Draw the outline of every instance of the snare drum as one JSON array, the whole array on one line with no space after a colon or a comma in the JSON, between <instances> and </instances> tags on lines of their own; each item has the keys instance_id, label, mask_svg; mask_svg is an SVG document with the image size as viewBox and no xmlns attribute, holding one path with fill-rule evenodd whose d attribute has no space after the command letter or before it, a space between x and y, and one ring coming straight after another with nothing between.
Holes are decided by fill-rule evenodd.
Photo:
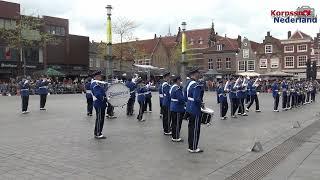
<instances>
[{"instance_id":1,"label":"snare drum","mask_svg":"<svg viewBox=\"0 0 320 180\"><path fill-rule=\"evenodd\" d=\"M212 109L206 108L201 108L202 113L201 116L201 123L204 124L210 124L212 116L213 116L214 112Z\"/></svg>"}]
</instances>

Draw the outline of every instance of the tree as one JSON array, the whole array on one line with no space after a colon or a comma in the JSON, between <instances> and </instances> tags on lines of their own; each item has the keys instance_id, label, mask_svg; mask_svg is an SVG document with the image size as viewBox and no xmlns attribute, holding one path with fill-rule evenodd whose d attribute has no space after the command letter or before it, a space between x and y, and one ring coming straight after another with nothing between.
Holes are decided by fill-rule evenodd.
<instances>
[{"instance_id":1,"label":"tree","mask_svg":"<svg viewBox=\"0 0 320 180\"><path fill-rule=\"evenodd\" d=\"M113 26L113 32L117 35L119 36L120 40L120 57L119 61L120 69L121 71L121 63L123 56L123 49L122 44L123 46L123 42L124 38L126 41L132 40L133 35L133 31L136 29L137 25L135 22L125 17L119 17L114 21Z\"/></svg>"},{"instance_id":2,"label":"tree","mask_svg":"<svg viewBox=\"0 0 320 180\"><path fill-rule=\"evenodd\" d=\"M28 16L22 15L19 20L16 21L12 26L3 28L0 28L0 39L3 39L7 45L11 48L14 48L19 49L20 62L22 62L23 60L24 66L24 76L26 76L26 61L24 57L23 56L23 49L26 48L42 47L46 47L47 44L57 44L58 42L53 35L43 31L45 26L44 27L44 23L42 19L38 17Z\"/></svg>"},{"instance_id":3,"label":"tree","mask_svg":"<svg viewBox=\"0 0 320 180\"><path fill-rule=\"evenodd\" d=\"M167 68L171 70L169 71L178 72L179 75L180 73L180 68L181 64L180 64L182 57L181 42L178 42L175 47L171 50L171 60L168 66L170 66ZM190 50L190 45L187 44L186 50L187 49L185 57L185 61L188 63L187 66L193 66L194 62L193 56ZM175 69L172 69L173 68Z\"/></svg>"}]
</instances>

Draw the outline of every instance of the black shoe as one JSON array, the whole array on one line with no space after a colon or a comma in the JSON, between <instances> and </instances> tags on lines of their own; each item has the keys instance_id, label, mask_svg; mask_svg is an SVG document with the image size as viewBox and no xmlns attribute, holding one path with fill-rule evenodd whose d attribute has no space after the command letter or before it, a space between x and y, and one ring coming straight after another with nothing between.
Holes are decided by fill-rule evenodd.
<instances>
[{"instance_id":1,"label":"black shoe","mask_svg":"<svg viewBox=\"0 0 320 180\"><path fill-rule=\"evenodd\" d=\"M189 149L187 150L191 153L200 153L204 152L204 151L198 148L199 149L193 150Z\"/></svg>"},{"instance_id":2,"label":"black shoe","mask_svg":"<svg viewBox=\"0 0 320 180\"><path fill-rule=\"evenodd\" d=\"M106 137L102 135L98 136L95 135L95 139L106 139Z\"/></svg>"}]
</instances>

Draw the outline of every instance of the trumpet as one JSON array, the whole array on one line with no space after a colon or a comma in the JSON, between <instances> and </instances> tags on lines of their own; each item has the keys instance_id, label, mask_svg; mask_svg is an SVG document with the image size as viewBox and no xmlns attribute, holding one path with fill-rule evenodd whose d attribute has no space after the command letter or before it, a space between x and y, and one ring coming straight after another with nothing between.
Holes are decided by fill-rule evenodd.
<instances>
[{"instance_id":1,"label":"trumpet","mask_svg":"<svg viewBox=\"0 0 320 180\"><path fill-rule=\"evenodd\" d=\"M226 93L228 90L229 80L225 83L224 90Z\"/></svg>"},{"instance_id":2,"label":"trumpet","mask_svg":"<svg viewBox=\"0 0 320 180\"><path fill-rule=\"evenodd\" d=\"M262 81L261 80L260 78L256 78L255 82L253 83L253 87L254 86L258 87L259 86L258 81Z\"/></svg>"}]
</instances>

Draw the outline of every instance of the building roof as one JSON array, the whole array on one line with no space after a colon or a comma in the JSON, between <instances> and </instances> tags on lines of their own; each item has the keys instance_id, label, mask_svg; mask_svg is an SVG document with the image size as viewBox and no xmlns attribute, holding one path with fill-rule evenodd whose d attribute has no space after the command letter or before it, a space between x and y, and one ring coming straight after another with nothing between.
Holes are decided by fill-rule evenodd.
<instances>
[{"instance_id":1,"label":"building roof","mask_svg":"<svg viewBox=\"0 0 320 180\"><path fill-rule=\"evenodd\" d=\"M312 37L306 34L301 31L298 30L294 32L289 39L293 39L291 40L296 39L309 39Z\"/></svg>"}]
</instances>

